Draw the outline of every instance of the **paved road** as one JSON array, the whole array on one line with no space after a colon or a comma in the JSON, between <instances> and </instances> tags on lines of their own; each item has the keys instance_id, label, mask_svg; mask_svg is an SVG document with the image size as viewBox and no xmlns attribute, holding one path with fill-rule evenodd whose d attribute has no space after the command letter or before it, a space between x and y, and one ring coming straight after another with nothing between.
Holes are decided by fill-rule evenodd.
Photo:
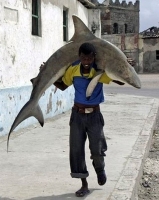
<instances>
[{"instance_id":1,"label":"paved road","mask_svg":"<svg viewBox=\"0 0 159 200\"><path fill-rule=\"evenodd\" d=\"M43 129L39 124L32 127L12 133L10 138L9 153L6 152L6 137L0 138L0 200L67 200L65 199L75 200L80 199L74 196L75 191L80 188L81 184L80 180L70 178L69 161L69 127L68 123L70 116L70 111L69 111L45 122ZM90 200L114 200L135 199L140 174L142 162L145 158L147 150L149 146L153 128L159 103L159 99L148 97L133 96L120 94L107 94L107 101L100 106L105 120L104 132L107 139L108 147L108 151L105 160L108 179L107 183L102 187L98 185L90 156L88 140L86 146L86 160L90 176L88 178L90 193L91 194L81 199Z\"/></svg>"},{"instance_id":2,"label":"paved road","mask_svg":"<svg viewBox=\"0 0 159 200\"><path fill-rule=\"evenodd\" d=\"M138 193L138 198L141 200L145 199L146 200L158 200L159 198L159 185L158 187L159 179L159 172L158 167L159 161L158 156L159 144L158 146L159 138L159 132L157 132L153 136L152 144L150 152L148 157L145 162L145 165L143 171L144 172L142 177L140 181L140 185ZM143 74L139 76L142 84L142 88L138 90L126 84L122 87L115 84L112 84L107 87L106 85L105 87L105 92L108 93L116 94L118 93L122 94L135 95L152 97L159 98L159 74ZM157 123L156 126L156 130L158 130L159 131L159 123Z\"/></svg>"},{"instance_id":3,"label":"paved road","mask_svg":"<svg viewBox=\"0 0 159 200\"><path fill-rule=\"evenodd\" d=\"M142 87L141 89L137 89L133 87L126 84L123 86L119 86L117 85L118 84L112 83L109 85L107 87L107 84L104 88L105 93L107 93L118 94L116 93L123 94L134 95L141 96L145 96L159 98L159 74L140 74L139 77L141 81Z\"/></svg>"}]
</instances>

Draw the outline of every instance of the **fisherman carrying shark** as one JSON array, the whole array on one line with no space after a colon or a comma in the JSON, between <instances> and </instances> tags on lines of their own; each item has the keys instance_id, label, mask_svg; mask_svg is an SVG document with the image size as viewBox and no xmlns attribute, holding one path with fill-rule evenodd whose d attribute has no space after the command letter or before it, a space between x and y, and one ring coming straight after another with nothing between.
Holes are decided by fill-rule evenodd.
<instances>
[{"instance_id":1,"label":"fisherman carrying shark","mask_svg":"<svg viewBox=\"0 0 159 200\"><path fill-rule=\"evenodd\" d=\"M141 83L133 67L127 62L127 58L121 50L109 42L95 36L92 33L88 28L77 16L72 15L75 29L75 33L68 43L60 48L50 56L40 71L37 77L31 79L33 86L28 102L21 108L12 125L8 134L7 145L7 152L9 148L9 139L11 134L20 123L30 117L34 116L39 122L42 127L44 124L44 118L43 113L39 105L39 101L44 92L53 84L59 89L64 90L68 87L73 84L75 89L74 105L72 109L70 120L70 156L71 176L74 178L80 178L82 181L82 188L76 192L76 196L81 197L89 193L88 185L87 181L88 173L85 161L85 153L84 148L87 135L88 136L92 162L96 173L99 185L104 185L106 182L105 165L104 161L105 151L107 150L107 146L103 131L104 121L103 117L100 111L100 103L104 102L103 87L103 83L108 84L112 81L120 85L127 83L137 88L141 88ZM57 81L62 77L62 82Z\"/></svg>"},{"instance_id":2,"label":"fisherman carrying shark","mask_svg":"<svg viewBox=\"0 0 159 200\"><path fill-rule=\"evenodd\" d=\"M94 168L97 175L98 185L104 185L107 179L106 174L104 169L105 165L104 160L105 152L107 149L107 145L103 131L104 121L103 117L101 113L99 104L104 101L103 88L103 83L108 84L112 81L122 86L125 83L111 79L104 73L101 77L90 98L88 99L86 96L86 90L88 85L92 79L96 72L97 66L95 62L95 58L96 52L95 48L92 44L88 43L83 43L79 49L79 60L75 61L66 71L63 77L61 82L58 81L54 83L55 86L63 91L71 85L73 84L75 91L74 105L73 106L69 124L70 126L70 162L71 174L72 178L80 178L82 182L82 187L76 193L76 197L82 197L89 193L88 184L86 179L89 175L86 164L85 157L85 144L87 136L88 136L92 162Z\"/></svg>"}]
</instances>

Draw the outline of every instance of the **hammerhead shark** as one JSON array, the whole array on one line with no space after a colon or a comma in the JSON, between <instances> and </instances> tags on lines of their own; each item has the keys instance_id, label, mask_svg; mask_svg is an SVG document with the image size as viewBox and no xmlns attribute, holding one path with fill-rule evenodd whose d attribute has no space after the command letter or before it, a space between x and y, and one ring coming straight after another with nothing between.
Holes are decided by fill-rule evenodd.
<instances>
[{"instance_id":1,"label":"hammerhead shark","mask_svg":"<svg viewBox=\"0 0 159 200\"><path fill-rule=\"evenodd\" d=\"M46 62L44 66L37 76L31 80L33 87L29 100L22 108L15 119L11 127L8 135L7 144L7 150L8 152L10 134L21 122L30 117L33 116L38 120L41 126L45 125L44 124L44 119L43 114L40 107L38 103L45 90L58 80L63 76L66 70L74 61L79 59L78 50L81 44L85 42L91 43L95 46L96 52L96 63L99 69L97 73L90 83L87 89L86 94L87 97L91 96L92 93L99 79L104 72L112 79L121 81L129 84L136 88L140 88L141 84L136 72L132 66L127 62L127 58L121 50L111 43L95 36L81 20L81 19L74 15L72 16L75 30L73 37L69 40L67 44L66 44L60 48L54 53L51 56Z\"/></svg>"}]
</instances>

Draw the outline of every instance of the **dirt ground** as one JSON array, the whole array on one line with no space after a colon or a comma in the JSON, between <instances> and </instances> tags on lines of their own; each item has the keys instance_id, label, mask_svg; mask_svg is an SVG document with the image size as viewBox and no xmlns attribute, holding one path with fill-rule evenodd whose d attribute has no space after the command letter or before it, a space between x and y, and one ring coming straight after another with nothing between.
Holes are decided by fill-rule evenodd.
<instances>
[{"instance_id":1,"label":"dirt ground","mask_svg":"<svg viewBox=\"0 0 159 200\"><path fill-rule=\"evenodd\" d=\"M154 131L153 136L151 147L149 152L149 156L147 157L143 171L143 175L140 181L140 186L138 192L138 200L159 200L159 118L158 116L157 125Z\"/></svg>"}]
</instances>

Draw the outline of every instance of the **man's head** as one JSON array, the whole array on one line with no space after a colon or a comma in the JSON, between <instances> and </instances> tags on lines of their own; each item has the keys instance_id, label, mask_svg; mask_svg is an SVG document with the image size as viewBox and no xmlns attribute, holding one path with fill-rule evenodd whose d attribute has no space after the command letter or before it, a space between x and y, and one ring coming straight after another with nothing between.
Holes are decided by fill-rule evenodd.
<instances>
[{"instance_id":1,"label":"man's head","mask_svg":"<svg viewBox=\"0 0 159 200\"><path fill-rule=\"evenodd\" d=\"M94 61L96 53L95 47L90 43L84 43L80 46L79 51L79 57L82 64L85 69L91 68L90 67L91 65Z\"/></svg>"}]
</instances>

